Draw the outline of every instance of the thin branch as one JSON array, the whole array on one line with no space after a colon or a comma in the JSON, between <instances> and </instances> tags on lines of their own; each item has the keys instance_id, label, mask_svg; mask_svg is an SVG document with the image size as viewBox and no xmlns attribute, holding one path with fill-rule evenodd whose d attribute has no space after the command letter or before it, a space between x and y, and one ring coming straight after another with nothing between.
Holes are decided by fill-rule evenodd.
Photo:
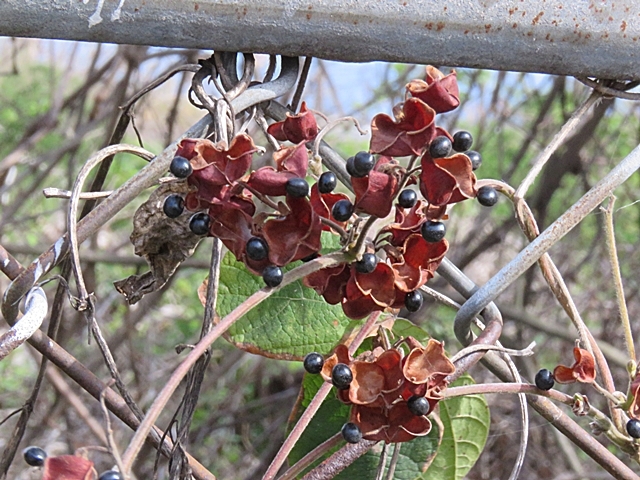
<instances>
[{"instance_id":1,"label":"thin branch","mask_svg":"<svg viewBox=\"0 0 640 480\"><path fill-rule=\"evenodd\" d=\"M609 202L607 208L599 207L604 214L605 222L605 232L609 257L611 265L612 273L621 322L624 334L627 351L630 359L636 362L636 357L633 334L626 304L624 290L616 246L614 225L613 220L613 209L615 200L615 196L609 196Z\"/></svg>"}]
</instances>

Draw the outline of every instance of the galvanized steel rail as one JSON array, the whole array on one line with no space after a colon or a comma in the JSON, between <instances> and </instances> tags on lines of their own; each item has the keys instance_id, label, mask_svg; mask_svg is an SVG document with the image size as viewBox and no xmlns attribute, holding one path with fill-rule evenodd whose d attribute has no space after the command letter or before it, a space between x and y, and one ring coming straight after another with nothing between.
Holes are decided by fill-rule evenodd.
<instances>
[{"instance_id":1,"label":"galvanized steel rail","mask_svg":"<svg viewBox=\"0 0 640 480\"><path fill-rule=\"evenodd\" d=\"M124 0L105 2L101 0L70 1L66 0L3 0L0 4L0 35L208 49L305 56L352 62L360 62L376 60L536 72L627 80L640 80L640 3L636 0L597 1L535 0L337 0L330 1L274 0L166 0L162 1Z\"/></svg>"}]
</instances>

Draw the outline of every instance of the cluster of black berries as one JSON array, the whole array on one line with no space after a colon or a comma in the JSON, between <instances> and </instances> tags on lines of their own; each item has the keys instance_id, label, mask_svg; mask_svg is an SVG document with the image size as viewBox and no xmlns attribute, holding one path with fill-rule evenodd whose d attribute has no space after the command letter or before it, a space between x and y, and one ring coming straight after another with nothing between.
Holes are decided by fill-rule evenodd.
<instances>
[{"instance_id":1,"label":"cluster of black berries","mask_svg":"<svg viewBox=\"0 0 640 480\"><path fill-rule=\"evenodd\" d=\"M348 365L342 363L338 363L332 368L331 376L332 384L339 390L347 390L353 380L353 374ZM321 372L324 365L324 359L322 355L316 352L312 352L305 356L303 363L304 368L308 373L317 374ZM347 422L342 426L341 433L344 439L349 443L359 443L362 439L362 433L360 429L355 423Z\"/></svg>"}]
</instances>

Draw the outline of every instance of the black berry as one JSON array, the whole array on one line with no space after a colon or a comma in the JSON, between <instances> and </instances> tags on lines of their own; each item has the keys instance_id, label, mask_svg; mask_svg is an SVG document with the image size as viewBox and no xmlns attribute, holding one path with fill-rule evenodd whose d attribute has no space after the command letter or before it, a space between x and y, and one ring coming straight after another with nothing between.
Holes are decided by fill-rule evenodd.
<instances>
[{"instance_id":1,"label":"black berry","mask_svg":"<svg viewBox=\"0 0 640 480\"><path fill-rule=\"evenodd\" d=\"M464 152L470 149L473 143L473 137L469 132L465 131L457 131L453 136L453 143L452 148L457 152Z\"/></svg>"},{"instance_id":2,"label":"black berry","mask_svg":"<svg viewBox=\"0 0 640 480\"><path fill-rule=\"evenodd\" d=\"M324 194L332 192L336 188L337 184L337 179L336 175L332 172L324 172L319 178L317 183L319 192Z\"/></svg>"},{"instance_id":3,"label":"black berry","mask_svg":"<svg viewBox=\"0 0 640 480\"><path fill-rule=\"evenodd\" d=\"M635 419L631 419L627 422L626 427L627 433L633 438L640 438L640 420Z\"/></svg>"},{"instance_id":4,"label":"black berry","mask_svg":"<svg viewBox=\"0 0 640 480\"><path fill-rule=\"evenodd\" d=\"M359 427L355 423L349 422L344 424L341 430L342 436L346 442L354 444L359 443L362 439L362 433Z\"/></svg>"},{"instance_id":5,"label":"black berry","mask_svg":"<svg viewBox=\"0 0 640 480\"><path fill-rule=\"evenodd\" d=\"M108 470L101 474L98 480L123 480L123 477L120 472L119 472L115 470Z\"/></svg>"},{"instance_id":6,"label":"black berry","mask_svg":"<svg viewBox=\"0 0 640 480\"><path fill-rule=\"evenodd\" d=\"M248 240L245 248L246 254L248 258L255 261L259 261L265 259L268 255L268 245L264 239L257 237L253 237Z\"/></svg>"},{"instance_id":7,"label":"black berry","mask_svg":"<svg viewBox=\"0 0 640 480\"><path fill-rule=\"evenodd\" d=\"M262 274L263 279L266 285L271 288L276 287L282 282L283 278L283 273L280 267L273 265L265 267Z\"/></svg>"},{"instance_id":8,"label":"black berry","mask_svg":"<svg viewBox=\"0 0 640 480\"><path fill-rule=\"evenodd\" d=\"M209 231L210 218L208 214L204 213L197 213L190 218L189 227L192 232L197 235L206 235Z\"/></svg>"},{"instance_id":9,"label":"black berry","mask_svg":"<svg viewBox=\"0 0 640 480\"><path fill-rule=\"evenodd\" d=\"M287 181L285 188L287 193L293 197L302 198L308 196L309 192L309 186L305 179L301 178L292 178Z\"/></svg>"},{"instance_id":10,"label":"black berry","mask_svg":"<svg viewBox=\"0 0 640 480\"><path fill-rule=\"evenodd\" d=\"M417 416L422 416L427 414L430 409L430 405L428 399L422 396L418 396L414 395L407 400L407 405L411 413Z\"/></svg>"},{"instance_id":11,"label":"black berry","mask_svg":"<svg viewBox=\"0 0 640 480\"><path fill-rule=\"evenodd\" d=\"M170 172L175 176L179 178L186 178L191 174L193 170L191 165L189 161L185 157L179 156L175 156L170 165Z\"/></svg>"},{"instance_id":12,"label":"black berry","mask_svg":"<svg viewBox=\"0 0 640 480\"><path fill-rule=\"evenodd\" d=\"M333 368L331 373L332 383L336 388L340 390L344 390L348 389L353 379L353 375L351 369L345 364L341 363L337 363Z\"/></svg>"},{"instance_id":13,"label":"black berry","mask_svg":"<svg viewBox=\"0 0 640 480\"><path fill-rule=\"evenodd\" d=\"M470 150L465 152L465 153L471 161L472 165L472 170L476 170L480 167L482 163L482 159L481 154L477 152L472 150Z\"/></svg>"},{"instance_id":14,"label":"black berry","mask_svg":"<svg viewBox=\"0 0 640 480\"><path fill-rule=\"evenodd\" d=\"M430 243L434 243L438 242L443 239L446 233L446 228L443 222L426 221L421 228L421 233L423 237L426 241Z\"/></svg>"},{"instance_id":15,"label":"black berry","mask_svg":"<svg viewBox=\"0 0 640 480\"><path fill-rule=\"evenodd\" d=\"M176 218L182 214L184 210L184 202L183 197L177 194L167 196L163 205L163 211L167 217L172 218Z\"/></svg>"},{"instance_id":16,"label":"black berry","mask_svg":"<svg viewBox=\"0 0 640 480\"><path fill-rule=\"evenodd\" d=\"M46 452L42 448L35 446L30 446L23 450L23 456L26 463L31 466L42 466L44 463L47 456Z\"/></svg>"},{"instance_id":17,"label":"black berry","mask_svg":"<svg viewBox=\"0 0 640 480\"><path fill-rule=\"evenodd\" d=\"M374 271L378 262L378 259L376 255L372 253L365 253L360 261L355 262L354 265L357 272L361 273L366 274L370 273Z\"/></svg>"},{"instance_id":18,"label":"black berry","mask_svg":"<svg viewBox=\"0 0 640 480\"><path fill-rule=\"evenodd\" d=\"M409 312L415 312L419 310L423 303L423 299L422 294L417 290L407 293L405 297L405 306Z\"/></svg>"},{"instance_id":19,"label":"black berry","mask_svg":"<svg viewBox=\"0 0 640 480\"><path fill-rule=\"evenodd\" d=\"M352 215L354 210L354 206L348 199L343 199L338 201L333 205L332 210L332 215L336 221L344 222L347 221Z\"/></svg>"},{"instance_id":20,"label":"black berry","mask_svg":"<svg viewBox=\"0 0 640 480\"><path fill-rule=\"evenodd\" d=\"M351 157L347 159L346 164L346 169L348 173L351 177L357 177L357 174L355 170L354 163L354 157Z\"/></svg>"},{"instance_id":21,"label":"black berry","mask_svg":"<svg viewBox=\"0 0 640 480\"><path fill-rule=\"evenodd\" d=\"M452 145L451 140L447 137L443 135L435 138L431 143L429 147L429 153L432 158L442 158L447 157L451 153Z\"/></svg>"},{"instance_id":22,"label":"black berry","mask_svg":"<svg viewBox=\"0 0 640 480\"><path fill-rule=\"evenodd\" d=\"M550 390L554 385L554 380L552 372L547 369L542 369L537 372L535 379L535 384L538 389L543 390Z\"/></svg>"},{"instance_id":23,"label":"black berry","mask_svg":"<svg viewBox=\"0 0 640 480\"><path fill-rule=\"evenodd\" d=\"M486 207L491 207L495 205L498 201L499 197L496 189L490 186L484 186L479 188L477 194L477 199L480 204Z\"/></svg>"},{"instance_id":24,"label":"black berry","mask_svg":"<svg viewBox=\"0 0 640 480\"><path fill-rule=\"evenodd\" d=\"M315 352L313 352L306 355L304 359L303 365L305 370L309 373L314 374L318 374L322 370L324 363L324 359L322 355Z\"/></svg>"},{"instance_id":25,"label":"black berry","mask_svg":"<svg viewBox=\"0 0 640 480\"><path fill-rule=\"evenodd\" d=\"M398 204L403 208L412 208L416 203L418 198L417 194L414 190L408 189L404 189L400 194L398 198Z\"/></svg>"},{"instance_id":26,"label":"black berry","mask_svg":"<svg viewBox=\"0 0 640 480\"><path fill-rule=\"evenodd\" d=\"M353 169L356 175L352 175L353 177L360 178L365 176L369 174L374 167L376 162L374 157L370 152L362 151L357 153L354 157L353 164Z\"/></svg>"}]
</instances>

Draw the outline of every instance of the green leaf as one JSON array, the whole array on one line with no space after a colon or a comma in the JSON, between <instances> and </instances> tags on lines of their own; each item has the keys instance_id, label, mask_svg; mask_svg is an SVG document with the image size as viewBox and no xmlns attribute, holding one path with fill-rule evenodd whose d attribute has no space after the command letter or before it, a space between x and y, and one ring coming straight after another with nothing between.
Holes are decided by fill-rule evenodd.
<instances>
[{"instance_id":1,"label":"green leaf","mask_svg":"<svg viewBox=\"0 0 640 480\"><path fill-rule=\"evenodd\" d=\"M425 344L429 340L430 336L426 331L409 320L402 318L397 318L394 322L392 329L394 335L399 338L405 338L409 336L414 338L421 343Z\"/></svg>"},{"instance_id":2,"label":"green leaf","mask_svg":"<svg viewBox=\"0 0 640 480\"><path fill-rule=\"evenodd\" d=\"M469 395L447 399L439 403L439 414L444 427L443 439L435 459L423 477L432 480L455 480L463 478L475 463L483 450L488 435L490 419L489 408L483 395ZM473 379L468 375L464 375L451 385L456 386L474 384Z\"/></svg>"},{"instance_id":3,"label":"green leaf","mask_svg":"<svg viewBox=\"0 0 640 480\"><path fill-rule=\"evenodd\" d=\"M281 289L259 304L235 323L226 333L225 338L241 349L268 357L290 360L301 360L308 352L315 351L324 354L329 353L341 339L352 322L344 314L340 305L330 305L312 289L303 286L300 280ZM218 305L218 315L224 317L256 291L264 287L262 279L248 271L242 263L236 261L232 254L228 253L224 258L221 266Z\"/></svg>"},{"instance_id":4,"label":"green leaf","mask_svg":"<svg viewBox=\"0 0 640 480\"><path fill-rule=\"evenodd\" d=\"M350 407L340 402L332 391L327 397L288 457L290 465L294 464L315 447L337 433L349 418ZM433 428L427 436L418 438L402 444L394 478L400 480L413 480L422 478L421 475L435 455L441 438L441 431L437 423L433 421ZM375 479L383 443L379 443L334 478L346 480L371 480ZM306 374L303 381L301 399L298 410L292 416L294 420L289 425L288 431L292 428L319 388L323 381L319 375L310 375ZM322 458L316 464L333 453L334 449ZM390 454L387 459L387 468L391 458ZM388 445L390 453L394 445Z\"/></svg>"}]
</instances>

